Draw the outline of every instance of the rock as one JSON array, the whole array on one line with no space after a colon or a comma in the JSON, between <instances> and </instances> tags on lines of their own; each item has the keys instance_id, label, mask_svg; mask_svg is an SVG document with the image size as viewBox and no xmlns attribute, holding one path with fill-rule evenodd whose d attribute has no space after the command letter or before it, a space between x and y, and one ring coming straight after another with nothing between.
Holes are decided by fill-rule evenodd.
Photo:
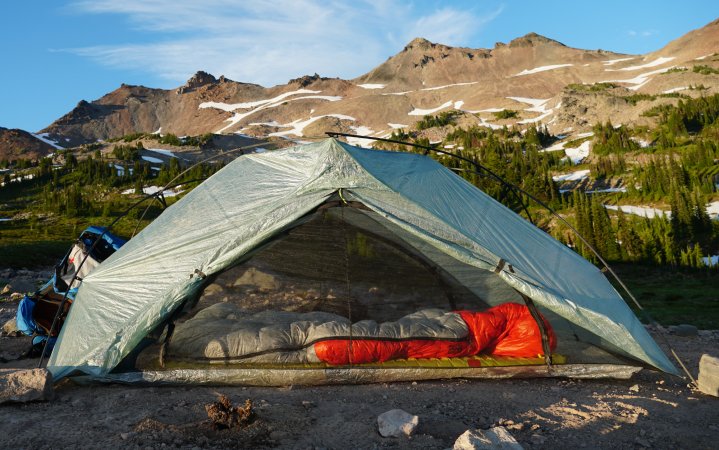
<instances>
[{"instance_id":1,"label":"rock","mask_svg":"<svg viewBox=\"0 0 719 450\"><path fill-rule=\"evenodd\" d=\"M37 288L37 283L36 281L24 278L16 278L9 284L4 287L2 294L6 294L10 292L19 293L34 292Z\"/></svg>"},{"instance_id":2,"label":"rock","mask_svg":"<svg viewBox=\"0 0 719 450\"><path fill-rule=\"evenodd\" d=\"M21 300L24 296L24 294L18 292L14 292L9 296L10 301L17 301Z\"/></svg>"},{"instance_id":3,"label":"rock","mask_svg":"<svg viewBox=\"0 0 719 450\"><path fill-rule=\"evenodd\" d=\"M698 336L698 329L696 326L687 324L679 324L674 329L674 333L679 336L683 336L687 337L692 336Z\"/></svg>"},{"instance_id":4,"label":"rock","mask_svg":"<svg viewBox=\"0 0 719 450\"><path fill-rule=\"evenodd\" d=\"M241 277L236 280L233 286L235 287L248 286L253 287L260 291L265 292L279 289L280 283L273 275L261 271L253 267L247 270Z\"/></svg>"},{"instance_id":5,"label":"rock","mask_svg":"<svg viewBox=\"0 0 719 450\"><path fill-rule=\"evenodd\" d=\"M2 326L2 333L5 335L12 336L16 335L20 332L19 331L17 327L16 318L13 318L9 320Z\"/></svg>"},{"instance_id":6,"label":"rock","mask_svg":"<svg viewBox=\"0 0 719 450\"><path fill-rule=\"evenodd\" d=\"M45 401L53 399L54 393L52 381L52 376L48 370L36 368L23 370L11 369L0 369L0 403L13 402Z\"/></svg>"},{"instance_id":7,"label":"rock","mask_svg":"<svg viewBox=\"0 0 719 450\"><path fill-rule=\"evenodd\" d=\"M394 409L381 414L377 418L379 433L384 437L394 437L403 435L410 436L418 425L419 421L418 416L412 415L400 409Z\"/></svg>"},{"instance_id":8,"label":"rock","mask_svg":"<svg viewBox=\"0 0 719 450\"><path fill-rule=\"evenodd\" d=\"M495 427L484 430L468 430L458 437L453 446L453 450L469 450L490 449L513 450L521 450L523 448L504 427Z\"/></svg>"},{"instance_id":9,"label":"rock","mask_svg":"<svg viewBox=\"0 0 719 450\"><path fill-rule=\"evenodd\" d=\"M648 440L641 437L636 437L635 440L635 442L641 446L646 448L650 448L651 446L651 445Z\"/></svg>"},{"instance_id":10,"label":"rock","mask_svg":"<svg viewBox=\"0 0 719 450\"><path fill-rule=\"evenodd\" d=\"M703 354L700 360L699 367L699 375L697 381L698 388L702 393L719 397L719 358L711 356L707 354Z\"/></svg>"},{"instance_id":11,"label":"rock","mask_svg":"<svg viewBox=\"0 0 719 450\"><path fill-rule=\"evenodd\" d=\"M629 391L633 392L638 393L640 389L638 384L635 384L629 388Z\"/></svg>"},{"instance_id":12,"label":"rock","mask_svg":"<svg viewBox=\"0 0 719 450\"><path fill-rule=\"evenodd\" d=\"M531 443L535 445L542 445L546 442L547 438L546 437L539 434L532 434L530 438Z\"/></svg>"},{"instance_id":13,"label":"rock","mask_svg":"<svg viewBox=\"0 0 719 450\"><path fill-rule=\"evenodd\" d=\"M0 290L0 295L4 295L10 293L12 288L13 287L9 284L6 284L2 290L1 292Z\"/></svg>"}]
</instances>

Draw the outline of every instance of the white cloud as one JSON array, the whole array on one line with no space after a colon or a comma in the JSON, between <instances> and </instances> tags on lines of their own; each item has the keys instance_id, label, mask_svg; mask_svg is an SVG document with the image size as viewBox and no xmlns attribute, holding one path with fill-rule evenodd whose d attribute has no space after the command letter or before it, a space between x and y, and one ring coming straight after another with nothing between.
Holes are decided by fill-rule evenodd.
<instances>
[{"instance_id":1,"label":"white cloud","mask_svg":"<svg viewBox=\"0 0 719 450\"><path fill-rule=\"evenodd\" d=\"M626 33L631 37L650 37L659 34L657 30L646 30L640 31L634 30L630 30Z\"/></svg>"},{"instance_id":2,"label":"white cloud","mask_svg":"<svg viewBox=\"0 0 719 450\"><path fill-rule=\"evenodd\" d=\"M65 50L94 60L106 66L148 71L172 82L180 84L199 69L240 81L258 83L267 86L283 83L292 78L317 72L324 76L356 77L364 73L397 51L414 37L424 37L430 40L451 45L466 45L468 40L502 12L502 8L483 15L471 9L447 7L424 11L420 6L398 0L366 0L351 2L328 2L320 0L258 0L254 1L216 0L195 1L191 0L90 0L74 2L70 8L78 14L112 14L127 18L132 28L154 39L142 43L90 46Z\"/></svg>"}]
</instances>

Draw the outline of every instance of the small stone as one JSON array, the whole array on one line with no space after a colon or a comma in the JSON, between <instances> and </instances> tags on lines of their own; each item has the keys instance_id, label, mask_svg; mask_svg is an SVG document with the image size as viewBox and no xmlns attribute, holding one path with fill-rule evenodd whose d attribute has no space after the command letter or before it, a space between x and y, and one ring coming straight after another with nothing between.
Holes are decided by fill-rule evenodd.
<instances>
[{"instance_id":1,"label":"small stone","mask_svg":"<svg viewBox=\"0 0 719 450\"><path fill-rule=\"evenodd\" d=\"M301 402L304 407L309 409L310 408L315 407L315 404L313 402L304 400L306 401L304 401Z\"/></svg>"},{"instance_id":2,"label":"small stone","mask_svg":"<svg viewBox=\"0 0 719 450\"><path fill-rule=\"evenodd\" d=\"M6 284L0 293L0 295L4 295L10 293L12 289L12 287L10 284Z\"/></svg>"},{"instance_id":3,"label":"small stone","mask_svg":"<svg viewBox=\"0 0 719 450\"><path fill-rule=\"evenodd\" d=\"M415 381L414 380L411 384L414 386L416 386L418 383Z\"/></svg>"},{"instance_id":4,"label":"small stone","mask_svg":"<svg viewBox=\"0 0 719 450\"><path fill-rule=\"evenodd\" d=\"M640 389L638 384L635 384L629 388L629 391L633 392L638 393Z\"/></svg>"},{"instance_id":5,"label":"small stone","mask_svg":"<svg viewBox=\"0 0 719 450\"><path fill-rule=\"evenodd\" d=\"M5 335L10 336L14 336L20 333L17 327L17 325L16 318L13 318L9 320L2 326L2 333Z\"/></svg>"},{"instance_id":6,"label":"small stone","mask_svg":"<svg viewBox=\"0 0 719 450\"><path fill-rule=\"evenodd\" d=\"M532 434L530 438L531 443L535 445L542 445L546 442L547 438L546 437L539 434Z\"/></svg>"},{"instance_id":7,"label":"small stone","mask_svg":"<svg viewBox=\"0 0 719 450\"><path fill-rule=\"evenodd\" d=\"M377 418L379 433L384 437L394 437L404 435L409 436L413 433L419 422L419 417L408 413L400 409L394 409L381 414Z\"/></svg>"},{"instance_id":8,"label":"small stone","mask_svg":"<svg viewBox=\"0 0 719 450\"><path fill-rule=\"evenodd\" d=\"M52 376L47 369L34 369L21 370L13 369L0 369L0 404L7 402L17 402L44 401L51 400L54 396Z\"/></svg>"},{"instance_id":9,"label":"small stone","mask_svg":"<svg viewBox=\"0 0 719 450\"><path fill-rule=\"evenodd\" d=\"M540 429L541 428L540 425L536 424L533 424L532 426L531 424L530 431L536 431Z\"/></svg>"},{"instance_id":10,"label":"small stone","mask_svg":"<svg viewBox=\"0 0 719 450\"><path fill-rule=\"evenodd\" d=\"M651 446L651 445L648 440L645 439L641 437L636 437L635 440L635 442L641 446L646 448L650 448Z\"/></svg>"},{"instance_id":11,"label":"small stone","mask_svg":"<svg viewBox=\"0 0 719 450\"><path fill-rule=\"evenodd\" d=\"M130 433L126 432L120 434L120 438L123 440L128 440L130 437Z\"/></svg>"},{"instance_id":12,"label":"small stone","mask_svg":"<svg viewBox=\"0 0 719 450\"><path fill-rule=\"evenodd\" d=\"M495 427L484 430L468 430L458 437L453 446L453 450L522 450L523 448L505 428L501 427Z\"/></svg>"},{"instance_id":13,"label":"small stone","mask_svg":"<svg viewBox=\"0 0 719 450\"><path fill-rule=\"evenodd\" d=\"M700 391L705 394L719 397L719 358L714 357L707 354L703 354L700 360L699 367L699 375L697 381L697 386Z\"/></svg>"},{"instance_id":14,"label":"small stone","mask_svg":"<svg viewBox=\"0 0 719 450\"><path fill-rule=\"evenodd\" d=\"M688 337L693 336L697 336L698 332L698 328L696 326L688 324L679 324L674 329L674 333L679 336L683 336Z\"/></svg>"}]
</instances>

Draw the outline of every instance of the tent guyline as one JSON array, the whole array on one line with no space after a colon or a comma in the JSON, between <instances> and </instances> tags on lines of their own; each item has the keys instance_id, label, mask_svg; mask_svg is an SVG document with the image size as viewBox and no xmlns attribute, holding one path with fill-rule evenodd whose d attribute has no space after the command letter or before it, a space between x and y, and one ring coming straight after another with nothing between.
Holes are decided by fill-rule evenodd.
<instances>
[{"instance_id":1,"label":"tent guyline","mask_svg":"<svg viewBox=\"0 0 719 450\"><path fill-rule=\"evenodd\" d=\"M83 258L78 266L76 272L67 286L71 286L78 278L80 271L92 252L101 241L104 236L111 231L114 226L132 210L148 200L157 199L164 205L166 205L163 194L165 190L173 188L188 182L184 182L176 185L172 184L185 174L202 164L224 156L264 145L267 143L258 143L229 150L204 159L190 166L165 184L161 189L152 194L147 194L142 198L131 205L126 209L114 220L105 229L94 241L92 245ZM64 293L56 313L52 321L48 334L50 337L54 333L63 310L68 300L69 288ZM50 339L47 339L44 344L37 367L41 369L47 351L50 344ZM133 232L133 236L143 218L149 209L149 203L142 215L138 220L137 224ZM161 195L163 200L160 200Z\"/></svg>"},{"instance_id":2,"label":"tent guyline","mask_svg":"<svg viewBox=\"0 0 719 450\"><path fill-rule=\"evenodd\" d=\"M603 266L621 286L625 292L641 312L645 319L653 325L660 325L638 301L634 295L598 251L575 227L548 205L520 187L509 182L474 160L440 149L435 146L430 146L409 142L385 138L347 133L333 132L325 132L329 137L351 137L398 144L424 149L426 156L430 151L470 163L477 169L476 174L482 176L481 171L487 174L493 179L514 192L523 194L548 211L553 216L566 225L599 260ZM663 340L690 380L694 383L694 378L685 366L665 336L661 335ZM521 202L530 222L534 224L524 202Z\"/></svg>"}]
</instances>

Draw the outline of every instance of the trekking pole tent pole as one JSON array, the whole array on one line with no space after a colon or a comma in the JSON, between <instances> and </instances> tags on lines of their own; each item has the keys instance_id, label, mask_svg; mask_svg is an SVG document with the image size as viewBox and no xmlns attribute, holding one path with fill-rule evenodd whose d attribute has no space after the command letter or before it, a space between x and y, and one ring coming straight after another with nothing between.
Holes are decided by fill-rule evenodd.
<instances>
[{"instance_id":1,"label":"trekking pole tent pole","mask_svg":"<svg viewBox=\"0 0 719 450\"><path fill-rule=\"evenodd\" d=\"M78 273L92 252L106 233L132 210L147 200L155 198L162 194L165 190L171 187L171 184L182 176L196 167L219 157L239 152L264 145L268 144L264 142L260 142L219 153L195 163L183 171L167 183L163 188L152 194L148 194L144 197L134 203L125 210L114 220L105 229L95 240L81 261L68 285L68 289L64 292L63 297L53 319L51 326L48 332L48 337L41 353L38 368L41 368L45 357L50 340L60 318L62 311L68 300L68 296L71 286L78 278Z\"/></svg>"},{"instance_id":2,"label":"trekking pole tent pole","mask_svg":"<svg viewBox=\"0 0 719 450\"><path fill-rule=\"evenodd\" d=\"M334 137L340 136L360 138L377 141L400 144L425 149L425 155L430 151L464 161L469 163L479 170L483 171L496 181L516 192L523 194L551 213L550 214L559 220L568 227L577 238L595 255L605 268L619 284L625 292L637 307L641 313L651 324L658 325L658 322L652 318L650 314L646 311L608 263L599 253L579 232L572 224L541 200L537 198L523 189L509 182L474 160L440 149L435 146L430 146L397 140L384 138L337 132L326 132L327 136ZM669 349L674 357L692 382L696 385L696 382L691 374L687 369L666 338L660 334L662 340ZM480 172L476 170L476 174L482 176Z\"/></svg>"}]
</instances>

